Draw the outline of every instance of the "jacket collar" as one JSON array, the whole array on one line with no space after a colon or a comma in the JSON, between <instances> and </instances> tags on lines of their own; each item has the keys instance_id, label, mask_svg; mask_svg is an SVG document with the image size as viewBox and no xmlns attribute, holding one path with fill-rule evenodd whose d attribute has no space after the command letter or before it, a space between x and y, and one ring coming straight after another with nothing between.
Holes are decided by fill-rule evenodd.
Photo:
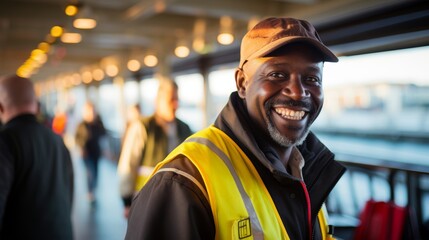
<instances>
[{"instance_id":1,"label":"jacket collar","mask_svg":"<svg viewBox=\"0 0 429 240\"><path fill-rule=\"evenodd\" d=\"M225 132L249 155L251 159L256 159L272 172L277 172L287 174L285 167L281 162L276 152L267 142L263 140L264 136L262 134L258 134L252 124L242 99L239 97L237 92L233 92L227 104L221 112L215 122L215 126L219 128Z\"/></svg>"},{"instance_id":2,"label":"jacket collar","mask_svg":"<svg viewBox=\"0 0 429 240\"><path fill-rule=\"evenodd\" d=\"M35 115L34 114L26 113L25 114L21 114L16 116L8 121L8 122L3 125L1 129L5 129L18 125L23 122L37 122L37 119Z\"/></svg>"}]
</instances>

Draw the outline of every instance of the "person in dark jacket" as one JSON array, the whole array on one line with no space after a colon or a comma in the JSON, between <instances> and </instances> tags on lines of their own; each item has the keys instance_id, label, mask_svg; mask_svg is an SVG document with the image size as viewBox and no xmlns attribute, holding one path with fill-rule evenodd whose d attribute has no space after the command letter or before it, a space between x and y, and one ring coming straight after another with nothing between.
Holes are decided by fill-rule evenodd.
<instances>
[{"instance_id":1,"label":"person in dark jacket","mask_svg":"<svg viewBox=\"0 0 429 240\"><path fill-rule=\"evenodd\" d=\"M158 90L155 106L155 112L152 116L136 118L129 126L126 133L118 164L118 174L120 181L119 191L124 205L124 216L127 218L132 199L135 193L139 191L154 168L156 164L165 158L170 151L171 151L185 139L193 133L187 124L176 117L176 112L179 106L178 89L178 85L171 79L161 80Z\"/></svg>"},{"instance_id":2,"label":"person in dark jacket","mask_svg":"<svg viewBox=\"0 0 429 240\"><path fill-rule=\"evenodd\" d=\"M102 154L102 151L100 143L101 139L106 133L103 122L97 112L96 112L94 104L91 102L85 102L83 109L83 120L78 124L75 135L75 141L80 150L80 154L83 160L85 165L87 185L87 196L90 203L93 208L96 201L95 192L97 186L98 180L98 171L99 161Z\"/></svg>"},{"instance_id":3,"label":"person in dark jacket","mask_svg":"<svg viewBox=\"0 0 429 240\"><path fill-rule=\"evenodd\" d=\"M73 168L70 154L61 137L45 126L38 122L36 117L38 106L32 82L28 79L12 75L0 77L0 119L3 125L0 131L0 239L49 239L72 240L73 236L71 216L73 195Z\"/></svg>"},{"instance_id":4,"label":"person in dark jacket","mask_svg":"<svg viewBox=\"0 0 429 240\"><path fill-rule=\"evenodd\" d=\"M321 143L309 128L322 110L323 100L322 78L324 61L337 62L337 58L322 42L313 26L308 21L291 18L267 18L255 25L242 39L239 65L235 73L237 90L231 94L228 102L212 125L192 135L159 164L146 184L132 202L125 239L292 239L296 240L331 239L332 235L324 206L327 196L345 171L344 167L334 159L334 154Z\"/></svg>"}]
</instances>

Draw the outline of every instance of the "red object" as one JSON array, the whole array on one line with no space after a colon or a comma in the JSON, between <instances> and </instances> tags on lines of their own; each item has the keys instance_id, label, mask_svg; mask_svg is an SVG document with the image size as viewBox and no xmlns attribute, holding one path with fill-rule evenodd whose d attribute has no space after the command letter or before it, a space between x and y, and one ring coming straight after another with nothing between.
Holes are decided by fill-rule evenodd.
<instances>
[{"instance_id":1,"label":"red object","mask_svg":"<svg viewBox=\"0 0 429 240\"><path fill-rule=\"evenodd\" d=\"M407 208L399 206L392 202L384 202L380 201L368 200L363 210L360 215L360 223L355 232L354 236L354 240L398 240L402 239L404 228L406 222L406 218Z\"/></svg>"},{"instance_id":2,"label":"red object","mask_svg":"<svg viewBox=\"0 0 429 240\"><path fill-rule=\"evenodd\" d=\"M66 114L57 114L53 119L52 126L52 130L56 133L60 135L63 135L65 131L67 121L67 117Z\"/></svg>"}]
</instances>

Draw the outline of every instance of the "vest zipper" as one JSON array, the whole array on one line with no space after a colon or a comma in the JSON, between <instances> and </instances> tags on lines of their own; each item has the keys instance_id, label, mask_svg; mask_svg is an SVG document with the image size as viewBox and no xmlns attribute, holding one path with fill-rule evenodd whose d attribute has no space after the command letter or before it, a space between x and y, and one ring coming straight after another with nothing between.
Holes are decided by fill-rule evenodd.
<instances>
[{"instance_id":1,"label":"vest zipper","mask_svg":"<svg viewBox=\"0 0 429 240\"><path fill-rule=\"evenodd\" d=\"M309 230L308 235L310 240L313 240L313 229L311 218L311 203L308 191L305 183L303 182L305 181L300 181L300 182L305 194L307 206L307 214L308 228Z\"/></svg>"}]
</instances>

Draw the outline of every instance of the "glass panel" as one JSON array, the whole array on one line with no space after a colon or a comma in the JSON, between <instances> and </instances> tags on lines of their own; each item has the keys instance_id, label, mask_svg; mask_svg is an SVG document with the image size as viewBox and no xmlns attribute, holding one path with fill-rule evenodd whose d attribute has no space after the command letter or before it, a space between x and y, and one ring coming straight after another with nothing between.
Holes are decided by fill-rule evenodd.
<instances>
[{"instance_id":1,"label":"glass panel","mask_svg":"<svg viewBox=\"0 0 429 240\"><path fill-rule=\"evenodd\" d=\"M209 73L208 79L209 87L209 96L208 96L210 103L210 107L207 108L208 122L213 123L217 116L220 112L227 102L232 91L236 91L235 78L234 80L235 71L235 67L225 69L215 70Z\"/></svg>"},{"instance_id":2,"label":"glass panel","mask_svg":"<svg viewBox=\"0 0 429 240\"><path fill-rule=\"evenodd\" d=\"M175 77L175 81L176 81L179 87L179 108L177 111L177 117L185 122L190 126L193 131L198 131L204 127L204 114L203 110L204 98L204 83L202 75L195 73L190 74L179 75Z\"/></svg>"},{"instance_id":3,"label":"glass panel","mask_svg":"<svg viewBox=\"0 0 429 240\"><path fill-rule=\"evenodd\" d=\"M135 104L139 102L139 83L136 81L126 81L124 84L124 98L125 104L127 107L131 105Z\"/></svg>"},{"instance_id":4,"label":"glass panel","mask_svg":"<svg viewBox=\"0 0 429 240\"><path fill-rule=\"evenodd\" d=\"M142 113L142 114L146 116L150 115L154 113L155 101L159 84L158 80L154 78L146 78L148 79L144 79L140 82L140 86L141 98L140 102Z\"/></svg>"},{"instance_id":5,"label":"glass panel","mask_svg":"<svg viewBox=\"0 0 429 240\"><path fill-rule=\"evenodd\" d=\"M121 95L120 93L120 89L117 85L113 84L106 84L99 87L99 95L98 104L96 108L100 115L104 124L105 128L116 133L123 133L124 123L125 119L120 111L121 107L120 106L121 102L119 100Z\"/></svg>"}]
</instances>

